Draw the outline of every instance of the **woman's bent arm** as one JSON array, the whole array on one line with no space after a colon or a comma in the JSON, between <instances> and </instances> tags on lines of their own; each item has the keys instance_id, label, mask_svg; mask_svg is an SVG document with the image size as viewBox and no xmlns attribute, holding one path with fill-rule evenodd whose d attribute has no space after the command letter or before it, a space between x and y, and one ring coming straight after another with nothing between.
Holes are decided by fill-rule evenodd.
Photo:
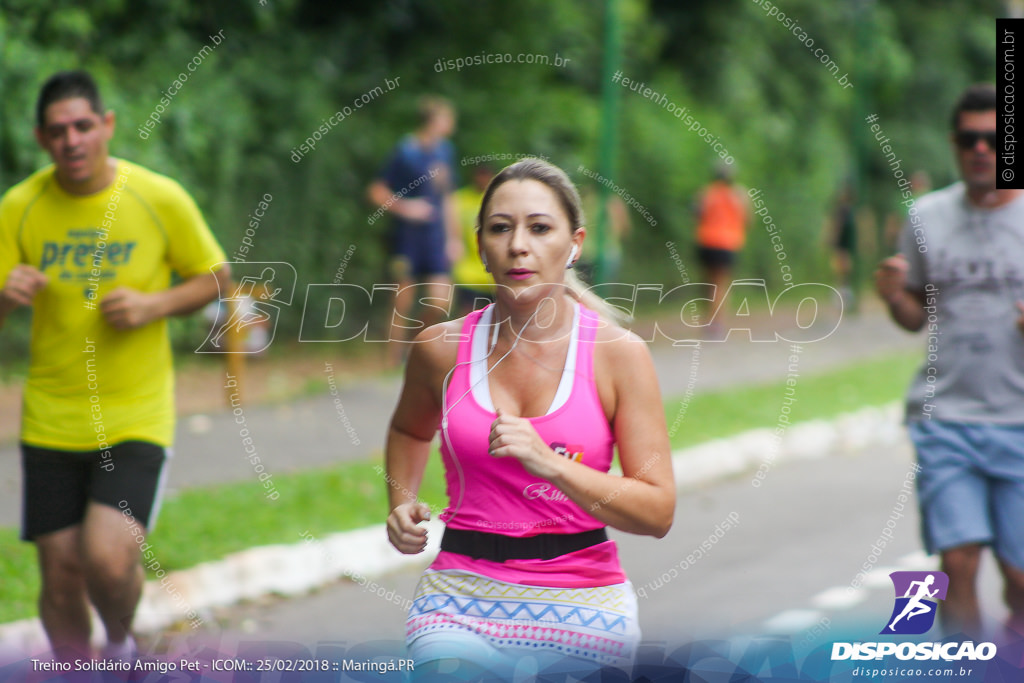
<instances>
[{"instance_id":1,"label":"woman's bent arm","mask_svg":"<svg viewBox=\"0 0 1024 683\"><path fill-rule=\"evenodd\" d=\"M400 551L408 554L422 552L426 542L426 530L418 524L430 518L429 507L416 500L430 451L430 447L441 413L439 394L447 355L451 355L450 351L436 327L428 328L415 339L409 356L403 388L390 425L385 450L386 476L390 513L387 522L389 540Z\"/></svg>"},{"instance_id":2,"label":"woman's bent arm","mask_svg":"<svg viewBox=\"0 0 1024 683\"><path fill-rule=\"evenodd\" d=\"M671 459L671 452L657 380L649 353L641 340L634 335L607 342L601 349L600 370L610 373L614 389L615 405L612 426L619 453L622 476L607 474L555 454L540 438L528 420L501 414L491 431L491 449L494 456L516 456L531 473L548 480L590 515L615 528L632 533L664 537L673 522L676 495Z\"/></svg>"}]
</instances>

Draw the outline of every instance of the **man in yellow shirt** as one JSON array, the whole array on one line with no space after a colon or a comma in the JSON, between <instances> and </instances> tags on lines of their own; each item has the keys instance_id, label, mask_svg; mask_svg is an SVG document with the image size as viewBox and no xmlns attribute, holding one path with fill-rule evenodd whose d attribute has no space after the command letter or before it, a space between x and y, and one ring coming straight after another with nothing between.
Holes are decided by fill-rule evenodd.
<instances>
[{"instance_id":1,"label":"man in yellow shirt","mask_svg":"<svg viewBox=\"0 0 1024 683\"><path fill-rule=\"evenodd\" d=\"M43 85L37 103L35 136L54 162L7 191L0 203L0 322L17 306L33 306L29 374L24 391L21 445L24 476L22 537L37 545L42 583L39 614L56 655L62 659L89 658L90 601L107 629L103 657L126 659L134 656L131 625L144 579L140 549L155 520L174 427L172 359L166 317L194 312L218 295L218 285L227 286L230 275L224 255L190 196L173 180L109 155L109 142L114 131L114 112L104 110L96 85L87 72L58 72ZM172 286L172 271L181 281Z\"/></svg>"}]
</instances>

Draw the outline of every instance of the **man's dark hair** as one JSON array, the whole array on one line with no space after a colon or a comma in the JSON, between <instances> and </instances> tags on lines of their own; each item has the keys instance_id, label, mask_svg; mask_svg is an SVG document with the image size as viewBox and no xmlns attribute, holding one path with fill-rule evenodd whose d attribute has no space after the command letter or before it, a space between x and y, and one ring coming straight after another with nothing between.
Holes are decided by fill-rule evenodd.
<instances>
[{"instance_id":1,"label":"man's dark hair","mask_svg":"<svg viewBox=\"0 0 1024 683\"><path fill-rule=\"evenodd\" d=\"M41 129L45 123L45 113L48 106L62 100L81 97L88 101L92 110L97 114L102 116L104 109L97 85L89 73L81 70L59 72L50 77L41 88L36 107L36 124Z\"/></svg>"},{"instance_id":2,"label":"man's dark hair","mask_svg":"<svg viewBox=\"0 0 1024 683\"><path fill-rule=\"evenodd\" d=\"M960 114L964 112L983 112L997 110L997 93L994 84L980 83L971 86L961 95L953 111L951 125L953 131L959 130Z\"/></svg>"}]
</instances>

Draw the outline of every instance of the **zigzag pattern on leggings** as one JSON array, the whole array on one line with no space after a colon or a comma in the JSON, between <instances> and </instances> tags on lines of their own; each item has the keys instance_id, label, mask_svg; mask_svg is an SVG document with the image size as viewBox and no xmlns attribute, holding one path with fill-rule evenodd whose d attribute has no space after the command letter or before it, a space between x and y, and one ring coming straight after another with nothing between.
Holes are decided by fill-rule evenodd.
<instances>
[{"instance_id":1,"label":"zigzag pattern on leggings","mask_svg":"<svg viewBox=\"0 0 1024 683\"><path fill-rule=\"evenodd\" d=\"M630 613L628 587L622 585L587 588L549 588L512 584L465 572L427 570L421 582L407 620L407 636L411 640L428 633L446 632L481 638L496 648L527 648L583 657L603 663L612 663L631 656L638 634L634 616Z\"/></svg>"}]
</instances>

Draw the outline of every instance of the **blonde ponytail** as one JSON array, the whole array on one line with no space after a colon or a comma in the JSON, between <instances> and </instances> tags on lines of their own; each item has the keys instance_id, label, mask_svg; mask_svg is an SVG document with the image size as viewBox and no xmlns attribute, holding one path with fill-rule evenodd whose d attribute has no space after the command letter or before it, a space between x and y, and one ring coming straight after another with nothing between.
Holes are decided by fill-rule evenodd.
<instances>
[{"instance_id":1,"label":"blonde ponytail","mask_svg":"<svg viewBox=\"0 0 1024 683\"><path fill-rule=\"evenodd\" d=\"M566 288L572 296L586 307L594 311L600 319L606 322L624 325L632 321L632 317L622 309L612 305L594 293L579 277L574 270L570 269L565 276Z\"/></svg>"}]
</instances>

